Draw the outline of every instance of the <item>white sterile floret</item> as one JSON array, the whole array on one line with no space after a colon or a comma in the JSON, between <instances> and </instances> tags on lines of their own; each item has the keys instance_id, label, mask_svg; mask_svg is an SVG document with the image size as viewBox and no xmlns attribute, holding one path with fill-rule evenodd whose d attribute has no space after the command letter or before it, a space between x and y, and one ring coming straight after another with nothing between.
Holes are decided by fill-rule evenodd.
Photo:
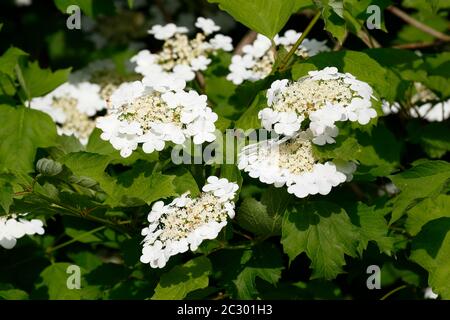
<instances>
[{"instance_id":1,"label":"white sterile floret","mask_svg":"<svg viewBox=\"0 0 450 320\"><path fill-rule=\"evenodd\" d=\"M211 19L202 17L198 17L196 23L195 21L195 26L203 31L205 35L209 35L220 30L220 27L216 25L214 21Z\"/></svg>"},{"instance_id":2,"label":"white sterile floret","mask_svg":"<svg viewBox=\"0 0 450 320\"><path fill-rule=\"evenodd\" d=\"M311 140L312 136L309 132L302 132L288 139L286 138L279 140L269 140L248 146L243 149L239 155L238 164L239 169L243 170L248 173L251 178L258 178L262 183L272 184L276 187L287 186L287 191L292 194L300 198L304 198L308 195L320 194L325 195L329 193L333 187L351 179L353 173L356 169L356 165L352 162L336 161L329 161L322 163L317 159L313 153Z\"/></svg>"},{"instance_id":3,"label":"white sterile floret","mask_svg":"<svg viewBox=\"0 0 450 320\"><path fill-rule=\"evenodd\" d=\"M195 78L195 72L206 70L206 69L212 61L211 56L217 54L218 50L233 51L232 39L221 34L217 34L208 40L209 36L220 29L211 19L203 18L200 17L197 21L196 26L202 30L191 39L186 35L187 29L171 24L164 26L159 25L153 26L149 33L154 34L157 39L164 40L164 43L160 52L152 53L148 50L143 50L131 58L130 61L134 67L134 71L142 75L147 78L155 84L162 79L167 78L166 82L178 78L188 82Z\"/></svg>"},{"instance_id":4,"label":"white sterile floret","mask_svg":"<svg viewBox=\"0 0 450 320\"><path fill-rule=\"evenodd\" d=\"M185 91L168 87L156 88L148 86L142 82L137 81L130 83L126 83L120 86L111 96L112 110L107 116L97 119L97 127L102 130L101 138L110 142L115 149L119 150L122 157L129 157L140 143L144 152L149 153L162 150L166 142L170 141L176 144L183 144L186 139L193 138L194 144L201 144L206 141L211 142L215 140L215 127L214 123L218 117L207 105L207 97L194 91Z\"/></svg>"},{"instance_id":5,"label":"white sterile floret","mask_svg":"<svg viewBox=\"0 0 450 320\"><path fill-rule=\"evenodd\" d=\"M148 216L149 226L143 229L141 234L144 236L142 254L140 259L141 263L148 263L153 268L163 268L166 264L170 257L189 250L195 251L204 240L215 239L227 222L228 218L234 218L234 198L238 189L238 185L225 179L212 176L207 179L207 184L202 187L203 192L197 197L191 197L188 192L175 199L170 203L166 205L161 201L156 202Z\"/></svg>"},{"instance_id":6,"label":"white sterile floret","mask_svg":"<svg viewBox=\"0 0 450 320\"><path fill-rule=\"evenodd\" d=\"M411 98L409 104L414 107L405 107L406 111L413 117L419 117L427 120L431 122L440 122L450 118L450 99L445 101L437 102L439 99L437 95L421 83L415 82L414 84L415 94ZM391 104L383 99L382 105L383 113L386 115L398 113L402 108L399 102L395 102Z\"/></svg>"},{"instance_id":7,"label":"white sterile floret","mask_svg":"<svg viewBox=\"0 0 450 320\"><path fill-rule=\"evenodd\" d=\"M199 57L192 59L191 64L193 70L196 71L202 70L202 71L206 70L208 66L211 62L211 59L209 59L204 56L199 56Z\"/></svg>"},{"instance_id":8,"label":"white sterile floret","mask_svg":"<svg viewBox=\"0 0 450 320\"><path fill-rule=\"evenodd\" d=\"M339 73L336 67L329 67L318 71L310 71L309 75L291 83L287 79L274 81L266 93L268 107L260 111L258 116L261 120L262 126L267 130L274 130L279 134L290 136L300 129L300 125L305 118L310 120L309 128L313 134L313 143L321 145L327 143L334 143L338 132L335 123L339 121L352 121L364 125L377 116L376 111L372 107L373 90L368 84L357 79L350 74ZM293 121L297 116L297 123Z\"/></svg>"},{"instance_id":9,"label":"white sterile floret","mask_svg":"<svg viewBox=\"0 0 450 320\"><path fill-rule=\"evenodd\" d=\"M435 104L431 103L426 103L421 105L417 107L418 114L423 118L431 122L441 122L449 118L450 118L450 98L449 100L441 102ZM417 112L411 111L411 115L418 118Z\"/></svg>"},{"instance_id":10,"label":"white sterile floret","mask_svg":"<svg viewBox=\"0 0 450 320\"><path fill-rule=\"evenodd\" d=\"M31 108L47 113L58 125L58 133L61 135L73 135L80 139L81 143L86 144L89 136L95 127L95 122L91 117L95 116L97 112L106 108L106 102L101 98L100 93L101 89L99 85L87 82L81 82L76 84L66 83L60 86L45 96L34 98L28 102Z\"/></svg>"},{"instance_id":11,"label":"white sterile floret","mask_svg":"<svg viewBox=\"0 0 450 320\"><path fill-rule=\"evenodd\" d=\"M100 96L103 100L108 101L112 92L122 83L137 80L140 76L129 70L124 74L118 72L115 64L112 60L106 59L104 60L97 60L90 63L85 67L70 74L68 82L74 85L78 85L84 83L92 83L100 86Z\"/></svg>"},{"instance_id":12,"label":"white sterile floret","mask_svg":"<svg viewBox=\"0 0 450 320\"><path fill-rule=\"evenodd\" d=\"M231 37L220 34L216 34L210 41L211 47L217 50L219 50L220 49L228 52L233 50L232 39Z\"/></svg>"},{"instance_id":13,"label":"white sterile floret","mask_svg":"<svg viewBox=\"0 0 450 320\"><path fill-rule=\"evenodd\" d=\"M275 59L275 55L272 46L272 41L268 38L259 33L252 44L245 45L242 49L243 55L234 55L231 63L229 67L230 72L227 76L227 79L237 85L241 84L244 80L254 81L262 79L268 75L272 70ZM326 41L318 41L314 39L304 39L301 44L295 52L296 55L305 58L310 57L320 52L329 51L329 49L325 44ZM275 36L274 41L274 45L283 47L288 52L297 41L301 34L293 30L287 30L283 36Z\"/></svg>"},{"instance_id":14,"label":"white sterile floret","mask_svg":"<svg viewBox=\"0 0 450 320\"><path fill-rule=\"evenodd\" d=\"M42 235L44 234L43 223L41 220L37 219L27 220L23 218L26 214L19 215L13 214L8 217L6 216L0 216L0 246L6 249L12 249L16 244L18 239L19 239L26 235L32 235L37 234Z\"/></svg>"},{"instance_id":15,"label":"white sterile floret","mask_svg":"<svg viewBox=\"0 0 450 320\"><path fill-rule=\"evenodd\" d=\"M185 27L179 27L172 23L170 23L164 26L159 25L155 25L147 32L150 34L154 35L155 38L159 40L164 40L168 39L172 37L176 34L180 34L188 32L188 29Z\"/></svg>"},{"instance_id":16,"label":"white sterile floret","mask_svg":"<svg viewBox=\"0 0 450 320\"><path fill-rule=\"evenodd\" d=\"M424 294L424 299L437 299L438 297L439 296L435 293L433 291L431 287L429 287L425 289Z\"/></svg>"}]
</instances>

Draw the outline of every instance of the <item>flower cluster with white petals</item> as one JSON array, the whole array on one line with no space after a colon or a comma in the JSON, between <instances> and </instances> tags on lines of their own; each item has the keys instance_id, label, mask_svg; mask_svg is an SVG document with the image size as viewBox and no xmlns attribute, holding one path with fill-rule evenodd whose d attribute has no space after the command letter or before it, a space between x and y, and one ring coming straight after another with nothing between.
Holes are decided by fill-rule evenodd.
<instances>
[{"instance_id":1,"label":"flower cluster with white petals","mask_svg":"<svg viewBox=\"0 0 450 320\"><path fill-rule=\"evenodd\" d=\"M272 48L272 43L270 39L259 33L252 44L245 45L242 50L243 55L233 55L232 62L229 67L230 72L227 77L227 79L237 85L241 84L244 80L255 81L265 78L272 70L273 65L275 61L275 52ZM302 43L296 51L296 55L306 58L317 54L329 50L324 41L318 41L314 39L304 39ZM293 30L287 30L283 36L276 36L274 40L275 46L283 46L288 52L302 34Z\"/></svg>"},{"instance_id":2,"label":"flower cluster with white petals","mask_svg":"<svg viewBox=\"0 0 450 320\"><path fill-rule=\"evenodd\" d=\"M18 239L22 238L26 235L33 235L37 234L42 235L44 234L43 222L38 219L27 220L23 218L27 214L23 215L19 215L13 214L8 217L6 216L0 216L0 246L6 249L12 249L16 244Z\"/></svg>"},{"instance_id":3,"label":"flower cluster with white petals","mask_svg":"<svg viewBox=\"0 0 450 320\"><path fill-rule=\"evenodd\" d=\"M373 90L368 84L357 79L349 73L342 74L334 67L327 67L319 71L310 71L309 75L293 82L286 79L274 81L267 93L268 107L260 111L258 115L264 128L268 130L274 130L277 134L291 136L301 128L302 122L306 119L310 119L309 128L313 134L313 143L320 145L328 143L334 143L339 130L334 124L339 121L352 121L364 125L377 116L376 111L372 107Z\"/></svg>"},{"instance_id":4,"label":"flower cluster with white petals","mask_svg":"<svg viewBox=\"0 0 450 320\"><path fill-rule=\"evenodd\" d=\"M33 109L39 110L48 114L57 123L58 134L63 135L73 135L79 139L82 144L86 144L91 133L95 127L95 121L93 118L98 112L106 108L106 103L100 96L101 87L93 83L84 81L76 83L66 83L60 86L48 94L42 97L36 97L29 101L29 105Z\"/></svg>"},{"instance_id":5,"label":"flower cluster with white petals","mask_svg":"<svg viewBox=\"0 0 450 320\"><path fill-rule=\"evenodd\" d=\"M115 64L112 60L107 59L103 60L99 60L91 62L85 67L72 73L69 77L69 82L75 85L84 82L89 82L100 86L100 96L103 100L108 101L112 93L122 83L136 80L140 80L141 76L128 69L126 74L119 73Z\"/></svg>"},{"instance_id":6,"label":"flower cluster with white petals","mask_svg":"<svg viewBox=\"0 0 450 320\"><path fill-rule=\"evenodd\" d=\"M228 218L234 218L235 213L233 200L238 189L238 185L223 178L211 176L207 180L207 184L202 188L203 192L197 198L192 198L188 192L175 199L170 203L166 205L161 201L156 202L148 216L149 226L142 230L142 235L144 236L142 254L140 261L154 268L163 268L166 264L170 257L189 250L195 251L204 240L215 239L227 222Z\"/></svg>"},{"instance_id":7,"label":"flower cluster with white petals","mask_svg":"<svg viewBox=\"0 0 450 320\"><path fill-rule=\"evenodd\" d=\"M97 127L102 130L101 138L109 141L115 149L119 150L122 157L129 157L141 142L144 153L151 153L156 150L160 151L165 147L165 142L170 141L176 144L183 144L185 140L192 137L194 144L201 144L206 141L211 142L215 140L215 127L214 122L219 118L207 105L207 95L200 95L194 91L184 91L176 81L171 83L160 83L158 87L153 87L140 81L122 84L111 96L111 109L108 115L97 119Z\"/></svg>"},{"instance_id":8,"label":"flower cluster with white petals","mask_svg":"<svg viewBox=\"0 0 450 320\"><path fill-rule=\"evenodd\" d=\"M303 198L309 195L319 194L324 195L328 194L332 188L344 182L352 179L356 166L355 162L348 162L337 160L321 163L315 156L313 152L311 140L312 136L310 131L305 131L295 135L294 137L287 137L280 140L267 140L256 144L252 144L244 148L239 155L238 164L239 169L248 173L250 177L257 178L262 182L268 184L272 184L277 187L287 186L287 191L299 198Z\"/></svg>"},{"instance_id":9,"label":"flower cluster with white petals","mask_svg":"<svg viewBox=\"0 0 450 320\"><path fill-rule=\"evenodd\" d=\"M175 77L187 81L192 81L195 77L195 72L206 70L212 60L210 59L211 55L216 53L220 50L229 51L233 51L232 38L221 34L216 34L207 40L212 34L220 30L220 27L215 24L213 20L201 17L199 17L194 25L203 31L196 33L195 38L191 39L186 35L188 29L184 27L179 27L172 23L168 24L164 26L158 25L153 26L149 33L153 35L156 39L165 40L161 51L157 53L152 53L148 50L143 50L129 60L134 64L134 70L143 76L146 81L158 82L161 81L172 81ZM163 80L168 77L170 80Z\"/></svg>"},{"instance_id":10,"label":"flower cluster with white petals","mask_svg":"<svg viewBox=\"0 0 450 320\"><path fill-rule=\"evenodd\" d=\"M410 104L414 106L414 107L408 110L410 116L415 118L419 117L427 120L431 122L441 122L449 118L450 118L450 99L436 103L439 99L433 92L421 83L414 83L415 94L411 98ZM394 114L398 113L400 111L401 107L398 102L390 103L384 100L382 104L382 110L385 115Z\"/></svg>"}]
</instances>

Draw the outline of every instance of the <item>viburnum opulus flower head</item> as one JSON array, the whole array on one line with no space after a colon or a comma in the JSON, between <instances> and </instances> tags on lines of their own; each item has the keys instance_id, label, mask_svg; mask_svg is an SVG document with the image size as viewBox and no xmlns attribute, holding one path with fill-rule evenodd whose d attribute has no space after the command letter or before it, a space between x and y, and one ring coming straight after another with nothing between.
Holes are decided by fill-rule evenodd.
<instances>
[{"instance_id":1,"label":"viburnum opulus flower head","mask_svg":"<svg viewBox=\"0 0 450 320\"><path fill-rule=\"evenodd\" d=\"M334 67L328 67L319 71L310 71L308 76L292 82L286 79L274 81L267 93L268 107L260 111L258 115L264 128L268 130L273 130L278 134L290 136L300 129L302 122L306 119L310 120L309 128L313 134L313 143L320 145L336 142L333 138L339 133L334 122L349 120L364 125L377 115L376 111L372 107L373 90L368 84L357 79L349 73L342 74Z\"/></svg>"},{"instance_id":2,"label":"viburnum opulus flower head","mask_svg":"<svg viewBox=\"0 0 450 320\"><path fill-rule=\"evenodd\" d=\"M66 83L60 86L48 94L42 97L33 98L29 103L31 108L45 112L56 122L59 135L73 135L79 139L81 143L86 144L91 133L95 127L95 121L93 118L98 112L106 108L106 103L100 96L101 86L88 82L79 82L77 83Z\"/></svg>"},{"instance_id":3,"label":"viburnum opulus flower head","mask_svg":"<svg viewBox=\"0 0 450 320\"><path fill-rule=\"evenodd\" d=\"M195 38L191 39L186 34L189 30L184 27L179 27L172 23L168 24L164 26L158 25L153 26L149 33L153 34L157 40L165 40L161 51L157 53L152 53L148 50L143 50L130 59L135 66L135 71L141 74L146 78L150 78L148 81L158 82L150 79L160 79L166 76L170 76L182 79L189 82L195 78L195 72L205 70L212 60L209 58L220 50L229 51L233 51L232 40L230 37L218 33L214 37L208 38L214 33L220 29L213 20L199 17L194 25L203 31L196 33Z\"/></svg>"},{"instance_id":4,"label":"viburnum opulus flower head","mask_svg":"<svg viewBox=\"0 0 450 320\"><path fill-rule=\"evenodd\" d=\"M270 39L259 33L254 42L244 46L242 55L234 55L231 63L229 67L230 72L226 78L237 85L241 84L244 80L254 81L262 79L269 75L272 70L273 65L275 61L275 50L272 49L272 43ZM294 54L305 58L310 57L320 52L329 51L329 48L325 45L325 41L318 41L314 39L304 39L302 43ZM282 47L289 51L297 40L302 35L294 30L289 30L281 37L277 35L274 39L275 46Z\"/></svg>"},{"instance_id":5,"label":"viburnum opulus flower head","mask_svg":"<svg viewBox=\"0 0 450 320\"><path fill-rule=\"evenodd\" d=\"M288 192L300 198L317 194L325 195L329 193L332 188L348 180L352 179L352 174L356 168L355 163L342 161L328 161L322 164L313 152L311 131L298 133L293 137L286 137L280 140L273 139L260 142L256 144L252 144L244 148L239 155L238 164L239 169L248 172L249 176L253 178L258 178L261 182L279 187L286 185Z\"/></svg>"},{"instance_id":6,"label":"viburnum opulus flower head","mask_svg":"<svg viewBox=\"0 0 450 320\"><path fill-rule=\"evenodd\" d=\"M206 141L211 142L215 139L215 127L214 123L218 117L207 105L207 95L200 95L194 91L179 90L174 82L158 88L147 86L141 81L122 84L111 96L112 109L107 116L97 119L97 127L103 131L101 138L109 141L115 149L120 150L121 157L127 157L142 143L143 152L150 153L156 150L160 151L165 147L165 142L170 141L176 144L183 144L187 138L193 138L194 144L201 144Z\"/></svg>"},{"instance_id":7,"label":"viburnum opulus flower head","mask_svg":"<svg viewBox=\"0 0 450 320\"><path fill-rule=\"evenodd\" d=\"M161 201L156 202L148 216L149 226L141 230L144 237L141 262L148 263L154 268L163 268L171 256L191 250L195 251L204 240L215 239L226 224L229 218L234 218L234 198L238 189L238 185L227 180L228 179L211 176L207 179L207 184L202 188L203 192L197 197L191 197L187 192L166 205Z\"/></svg>"},{"instance_id":8,"label":"viburnum opulus flower head","mask_svg":"<svg viewBox=\"0 0 450 320\"><path fill-rule=\"evenodd\" d=\"M18 215L14 214L8 216L0 216L0 246L6 249L12 249L16 244L18 239L19 239L26 235L32 235L37 234L42 235L44 234L43 223L41 220L37 219L28 220L24 219L25 214Z\"/></svg>"}]
</instances>

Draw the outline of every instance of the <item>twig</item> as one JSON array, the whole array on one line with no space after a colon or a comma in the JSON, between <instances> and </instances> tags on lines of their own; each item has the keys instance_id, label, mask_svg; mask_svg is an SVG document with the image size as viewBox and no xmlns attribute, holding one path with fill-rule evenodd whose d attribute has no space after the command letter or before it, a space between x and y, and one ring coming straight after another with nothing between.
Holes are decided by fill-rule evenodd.
<instances>
[{"instance_id":1,"label":"twig","mask_svg":"<svg viewBox=\"0 0 450 320\"><path fill-rule=\"evenodd\" d=\"M204 92L205 90L205 79L202 73L198 72L196 72L196 80L199 86L201 91Z\"/></svg>"},{"instance_id":2,"label":"twig","mask_svg":"<svg viewBox=\"0 0 450 320\"><path fill-rule=\"evenodd\" d=\"M239 55L242 54L243 47L248 44L250 44L255 40L257 36L257 32L250 30L250 31L246 33L246 34L240 41L236 47L234 53Z\"/></svg>"},{"instance_id":3,"label":"twig","mask_svg":"<svg viewBox=\"0 0 450 320\"><path fill-rule=\"evenodd\" d=\"M372 36L370 36L370 34L362 29L357 32L357 36L370 48L380 48L381 46L379 42Z\"/></svg>"},{"instance_id":4,"label":"twig","mask_svg":"<svg viewBox=\"0 0 450 320\"><path fill-rule=\"evenodd\" d=\"M320 11L315 14L315 15L306 28L294 45L285 57L278 68L278 70L282 71L285 69L289 62L291 58L295 53L298 48L314 26L320 17L321 15Z\"/></svg>"},{"instance_id":5,"label":"twig","mask_svg":"<svg viewBox=\"0 0 450 320\"><path fill-rule=\"evenodd\" d=\"M441 45L442 44L446 42L439 40L431 42L421 42L404 44L394 45L393 48L404 49L417 49L424 48Z\"/></svg>"},{"instance_id":6,"label":"twig","mask_svg":"<svg viewBox=\"0 0 450 320\"><path fill-rule=\"evenodd\" d=\"M338 51L342 49L343 45L346 40L348 36L348 31L345 31L345 34L342 40L342 42L336 41L334 46L332 50L333 51Z\"/></svg>"},{"instance_id":7,"label":"twig","mask_svg":"<svg viewBox=\"0 0 450 320\"><path fill-rule=\"evenodd\" d=\"M447 35L441 32L436 30L429 26L415 19L400 9L394 6L390 6L386 9L390 12L406 22L411 25L420 30L433 36L434 37L446 42L450 42L450 36Z\"/></svg>"},{"instance_id":8,"label":"twig","mask_svg":"<svg viewBox=\"0 0 450 320\"><path fill-rule=\"evenodd\" d=\"M381 298L379 299L381 300L385 300L390 296L395 293L401 290L406 288L407 286L405 285L403 285L399 287L394 289L393 290L389 292Z\"/></svg>"},{"instance_id":9,"label":"twig","mask_svg":"<svg viewBox=\"0 0 450 320\"><path fill-rule=\"evenodd\" d=\"M84 233L68 241L53 247L51 247L47 249L47 253L50 253L60 249L71 244L80 240L86 236L89 235L91 235L106 228L106 226L102 226Z\"/></svg>"}]
</instances>

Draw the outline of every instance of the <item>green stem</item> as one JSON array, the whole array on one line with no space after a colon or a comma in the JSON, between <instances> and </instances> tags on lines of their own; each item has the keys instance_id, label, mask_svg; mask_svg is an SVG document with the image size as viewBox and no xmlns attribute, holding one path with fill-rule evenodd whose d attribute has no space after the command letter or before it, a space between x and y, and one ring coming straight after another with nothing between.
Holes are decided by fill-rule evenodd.
<instances>
[{"instance_id":1,"label":"green stem","mask_svg":"<svg viewBox=\"0 0 450 320\"><path fill-rule=\"evenodd\" d=\"M298 48L309 33L320 17L321 14L319 10L315 15L306 28L294 45L285 57L280 65L278 69L280 71L284 71L290 60L297 50Z\"/></svg>"},{"instance_id":2,"label":"green stem","mask_svg":"<svg viewBox=\"0 0 450 320\"><path fill-rule=\"evenodd\" d=\"M82 234L79 236L75 237L72 239L68 241L54 247L48 249L47 252L47 253L51 253L62 248L67 246L73 243L78 241L87 235L90 235L102 230L106 228L106 226L102 226Z\"/></svg>"},{"instance_id":3,"label":"green stem","mask_svg":"<svg viewBox=\"0 0 450 320\"><path fill-rule=\"evenodd\" d=\"M403 285L399 287L392 290L386 294L381 298L379 299L381 300L385 300L390 296L395 293L407 287L407 285Z\"/></svg>"}]
</instances>

